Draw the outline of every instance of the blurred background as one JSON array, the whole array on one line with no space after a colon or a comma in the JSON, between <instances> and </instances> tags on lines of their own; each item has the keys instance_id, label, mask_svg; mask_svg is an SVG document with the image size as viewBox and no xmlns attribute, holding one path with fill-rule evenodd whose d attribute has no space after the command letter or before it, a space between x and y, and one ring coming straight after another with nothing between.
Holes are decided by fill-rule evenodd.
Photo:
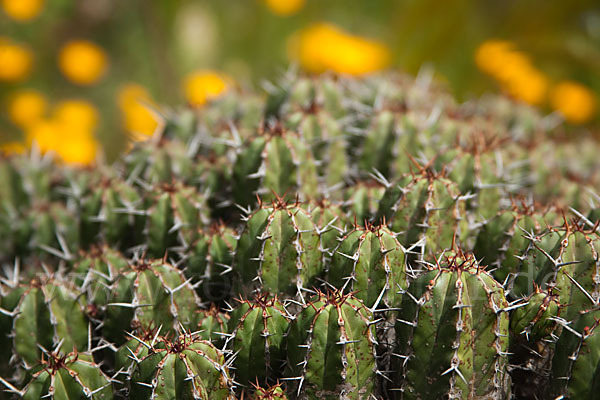
<instances>
[{"instance_id":1,"label":"blurred background","mask_svg":"<svg viewBox=\"0 0 600 400\"><path fill-rule=\"evenodd\" d=\"M0 0L0 150L7 153L23 151L34 142L43 150L54 150L65 163L91 164L101 152L110 160L126 148L128 141L151 136L160 120L157 111L164 107L199 107L226 91L259 90L264 80L277 80L290 67L312 75L327 71L360 76L383 70L399 70L415 74L427 67L462 101L490 92L501 93L539 108L542 113L560 113L572 131L599 131L598 101L600 93L600 3L596 0L536 0L524 1L465 0L195 0Z\"/></svg>"}]
</instances>

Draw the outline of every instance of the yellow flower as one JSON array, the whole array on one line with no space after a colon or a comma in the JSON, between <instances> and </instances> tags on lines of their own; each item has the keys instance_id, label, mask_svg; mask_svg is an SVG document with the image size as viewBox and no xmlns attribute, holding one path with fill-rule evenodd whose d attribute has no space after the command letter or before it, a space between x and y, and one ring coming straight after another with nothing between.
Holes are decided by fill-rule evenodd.
<instances>
[{"instance_id":1,"label":"yellow flower","mask_svg":"<svg viewBox=\"0 0 600 400\"><path fill-rule=\"evenodd\" d=\"M26 143L31 146L34 141L43 153L53 152L58 160L68 164L81 165L90 165L94 163L99 149L99 145L95 138L94 133L99 121L98 111L92 104L84 100L67 100L59 102L55 107L51 118L40 120L26 128Z\"/></svg>"},{"instance_id":2,"label":"yellow flower","mask_svg":"<svg viewBox=\"0 0 600 400\"><path fill-rule=\"evenodd\" d=\"M577 124L581 124L590 121L595 114L597 105L597 101L593 92L584 86L578 83L570 81L561 81L553 89L550 96L550 100L552 107L563 115L567 121Z\"/></svg>"},{"instance_id":3,"label":"yellow flower","mask_svg":"<svg viewBox=\"0 0 600 400\"><path fill-rule=\"evenodd\" d=\"M45 0L1 0L1 4L2 8L7 15L14 20L19 21L29 21L38 16L43 7Z\"/></svg>"},{"instance_id":4,"label":"yellow flower","mask_svg":"<svg viewBox=\"0 0 600 400\"><path fill-rule=\"evenodd\" d=\"M282 16L287 16L295 14L301 10L305 4L305 0L264 0L268 8L275 14Z\"/></svg>"},{"instance_id":5,"label":"yellow flower","mask_svg":"<svg viewBox=\"0 0 600 400\"><path fill-rule=\"evenodd\" d=\"M58 160L68 164L79 165L92 165L96 159L99 146L95 139L92 131L84 129L82 126L73 125L54 118L45 120L39 121L27 129L26 136L27 145L31 146L34 141L43 153L52 152L57 156Z\"/></svg>"},{"instance_id":6,"label":"yellow flower","mask_svg":"<svg viewBox=\"0 0 600 400\"><path fill-rule=\"evenodd\" d=\"M16 141L9 141L11 142L7 142L0 144L0 154L10 155L15 154L23 154L26 150L24 143Z\"/></svg>"},{"instance_id":7,"label":"yellow flower","mask_svg":"<svg viewBox=\"0 0 600 400\"><path fill-rule=\"evenodd\" d=\"M8 116L13 123L21 128L25 128L29 125L43 118L47 110L47 100L42 94L37 91L30 89L24 89L13 94L9 101L7 108L7 112Z\"/></svg>"},{"instance_id":8,"label":"yellow flower","mask_svg":"<svg viewBox=\"0 0 600 400\"><path fill-rule=\"evenodd\" d=\"M32 61L33 57L30 51L26 48L13 42L6 38L0 37L0 81L15 82L21 81L28 77L32 67Z\"/></svg>"},{"instance_id":9,"label":"yellow flower","mask_svg":"<svg viewBox=\"0 0 600 400\"><path fill-rule=\"evenodd\" d=\"M484 42L476 49L475 56L475 61L478 68L489 75L494 76L502 71L504 55L505 55L515 50L515 45L511 42L503 40L489 40Z\"/></svg>"},{"instance_id":10,"label":"yellow flower","mask_svg":"<svg viewBox=\"0 0 600 400\"><path fill-rule=\"evenodd\" d=\"M534 69L524 69L501 85L501 86L508 94L516 99L523 101L529 104L538 105L542 104L545 100L548 89L548 80L542 73Z\"/></svg>"},{"instance_id":11,"label":"yellow flower","mask_svg":"<svg viewBox=\"0 0 600 400\"><path fill-rule=\"evenodd\" d=\"M474 57L477 67L482 71L496 80L504 91L514 98L521 100L530 104L542 104L547 93L548 85L548 81L545 75L534 66L528 55L517 50L516 46L513 42L501 40L488 40L481 44L477 49Z\"/></svg>"},{"instance_id":12,"label":"yellow flower","mask_svg":"<svg viewBox=\"0 0 600 400\"><path fill-rule=\"evenodd\" d=\"M183 86L184 92L186 99L190 105L197 107L204 105L205 103L218 97L230 88L229 78L222 74L214 71L204 70L200 70L190 74L184 79Z\"/></svg>"},{"instance_id":13,"label":"yellow flower","mask_svg":"<svg viewBox=\"0 0 600 400\"><path fill-rule=\"evenodd\" d=\"M36 144L43 153L50 151L55 151L66 138L64 135L61 124L56 121L49 119L43 119L29 126L26 132L26 142L29 147L35 142Z\"/></svg>"},{"instance_id":14,"label":"yellow flower","mask_svg":"<svg viewBox=\"0 0 600 400\"><path fill-rule=\"evenodd\" d=\"M313 73L321 73L329 70L339 73L354 75L362 75L383 69L389 65L390 59L390 51L383 43L349 34L332 25L324 23L319 23L301 31L294 35L288 43L289 56L293 59L298 60L305 69Z\"/></svg>"},{"instance_id":15,"label":"yellow flower","mask_svg":"<svg viewBox=\"0 0 600 400\"><path fill-rule=\"evenodd\" d=\"M91 85L97 82L106 72L108 65L108 57L102 48L91 42L83 40L78 40L67 43L60 51L58 62L61 72L72 82L79 85Z\"/></svg>"},{"instance_id":16,"label":"yellow flower","mask_svg":"<svg viewBox=\"0 0 600 400\"><path fill-rule=\"evenodd\" d=\"M99 146L96 140L92 137L78 137L76 136L64 142L56 151L58 156L64 163L72 165L88 166L94 164L98 151Z\"/></svg>"},{"instance_id":17,"label":"yellow flower","mask_svg":"<svg viewBox=\"0 0 600 400\"><path fill-rule=\"evenodd\" d=\"M75 127L84 131L94 131L98 125L99 117L98 112L94 105L85 100L75 99L61 101L55 105L53 112L53 116L55 120L65 125Z\"/></svg>"},{"instance_id":18,"label":"yellow flower","mask_svg":"<svg viewBox=\"0 0 600 400\"><path fill-rule=\"evenodd\" d=\"M154 113L149 109L149 105L153 105L150 95L143 86L132 83L124 85L119 91L118 96L118 103L121 110L124 129L131 134L134 140L143 140L153 135L158 126L158 120Z\"/></svg>"}]
</instances>

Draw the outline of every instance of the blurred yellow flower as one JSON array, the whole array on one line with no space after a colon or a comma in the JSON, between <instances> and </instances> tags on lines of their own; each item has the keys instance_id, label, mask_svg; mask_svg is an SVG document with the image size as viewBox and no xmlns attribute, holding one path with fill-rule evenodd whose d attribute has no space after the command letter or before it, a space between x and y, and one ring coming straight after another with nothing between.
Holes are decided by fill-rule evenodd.
<instances>
[{"instance_id":1,"label":"blurred yellow flower","mask_svg":"<svg viewBox=\"0 0 600 400\"><path fill-rule=\"evenodd\" d=\"M34 142L42 152L55 151L60 145L64 138L61 124L56 121L49 119L44 119L38 121L27 128L26 133L26 142L28 146L32 146Z\"/></svg>"},{"instance_id":2,"label":"blurred yellow flower","mask_svg":"<svg viewBox=\"0 0 600 400\"><path fill-rule=\"evenodd\" d=\"M489 75L494 76L502 72L504 56L509 53L515 51L515 45L511 42L503 40L487 40L478 47L475 52L475 63L479 69Z\"/></svg>"},{"instance_id":3,"label":"blurred yellow flower","mask_svg":"<svg viewBox=\"0 0 600 400\"><path fill-rule=\"evenodd\" d=\"M32 61L33 57L29 49L13 42L9 38L0 37L0 81L15 82L21 81L28 77L32 67Z\"/></svg>"},{"instance_id":4,"label":"blurred yellow flower","mask_svg":"<svg viewBox=\"0 0 600 400\"><path fill-rule=\"evenodd\" d=\"M592 119L596 112L597 102L596 98L593 92L586 87L578 83L570 81L561 81L551 90L550 101L552 107L563 115L567 121L577 124L581 124L587 122Z\"/></svg>"},{"instance_id":5,"label":"blurred yellow flower","mask_svg":"<svg viewBox=\"0 0 600 400\"><path fill-rule=\"evenodd\" d=\"M83 165L91 165L95 161L99 146L95 139L92 131L84 129L80 126L68 124L64 121L53 119L39 121L29 127L26 133L26 140L29 147L35 142L42 153L53 152L57 157L61 161L68 164Z\"/></svg>"},{"instance_id":6,"label":"blurred yellow flower","mask_svg":"<svg viewBox=\"0 0 600 400\"><path fill-rule=\"evenodd\" d=\"M85 137L74 137L67 140L57 149L57 155L64 163L73 165L88 166L94 164L98 151L99 146L96 140L92 137L87 138Z\"/></svg>"},{"instance_id":7,"label":"blurred yellow flower","mask_svg":"<svg viewBox=\"0 0 600 400\"><path fill-rule=\"evenodd\" d=\"M7 142L0 144L0 154L10 155L15 154L23 154L26 150L24 143L16 141L9 141L11 142Z\"/></svg>"},{"instance_id":8,"label":"blurred yellow flower","mask_svg":"<svg viewBox=\"0 0 600 400\"><path fill-rule=\"evenodd\" d=\"M99 117L98 111L93 104L85 100L77 99L72 99L68 100L64 100L56 104L53 111L53 117L57 122L85 131L94 131L98 125Z\"/></svg>"},{"instance_id":9,"label":"blurred yellow flower","mask_svg":"<svg viewBox=\"0 0 600 400\"><path fill-rule=\"evenodd\" d=\"M268 8L275 14L282 16L287 16L295 14L303 8L305 4L305 0L264 0Z\"/></svg>"},{"instance_id":10,"label":"blurred yellow flower","mask_svg":"<svg viewBox=\"0 0 600 400\"><path fill-rule=\"evenodd\" d=\"M108 58L104 50L97 45L89 41L83 40L76 40L68 43L60 50L58 62L61 72L72 82L79 85L91 85L97 82L106 72L108 65Z\"/></svg>"},{"instance_id":11,"label":"blurred yellow flower","mask_svg":"<svg viewBox=\"0 0 600 400\"><path fill-rule=\"evenodd\" d=\"M131 135L134 140L143 140L153 135L158 126L158 120L154 113L149 109L149 105L154 105L147 90L142 86L134 83L130 83L121 87L118 94L118 103L121 110L124 129Z\"/></svg>"},{"instance_id":12,"label":"blurred yellow flower","mask_svg":"<svg viewBox=\"0 0 600 400\"><path fill-rule=\"evenodd\" d=\"M54 152L58 160L68 164L81 165L90 165L94 163L99 149L99 145L95 138L94 132L99 122L98 112L92 104L84 100L66 100L58 103L54 108L51 118L42 119L28 126L26 130L26 143L30 146L35 142L43 153Z\"/></svg>"},{"instance_id":13,"label":"blurred yellow flower","mask_svg":"<svg viewBox=\"0 0 600 400\"><path fill-rule=\"evenodd\" d=\"M542 73L534 69L530 70L524 70L502 83L501 86L508 94L515 98L523 101L529 104L538 105L542 104L544 102L548 88L548 80Z\"/></svg>"},{"instance_id":14,"label":"blurred yellow flower","mask_svg":"<svg viewBox=\"0 0 600 400\"><path fill-rule=\"evenodd\" d=\"M541 104L544 100L547 93L548 85L548 81L544 74L535 67L528 56L524 53L517 50L515 44L509 41L499 40L489 40L482 43L477 49L474 57L476 65L480 70L493 78L500 84L501 88L511 96L515 98L531 104Z\"/></svg>"},{"instance_id":15,"label":"blurred yellow flower","mask_svg":"<svg viewBox=\"0 0 600 400\"><path fill-rule=\"evenodd\" d=\"M29 21L38 16L43 7L45 0L1 0L1 6L4 12L12 19L18 21Z\"/></svg>"},{"instance_id":16,"label":"blurred yellow flower","mask_svg":"<svg viewBox=\"0 0 600 400\"><path fill-rule=\"evenodd\" d=\"M218 97L229 89L230 85L229 83L230 79L225 75L215 71L205 70L199 70L188 75L183 82L183 86L185 97L189 104L195 107L203 106L205 103Z\"/></svg>"},{"instance_id":17,"label":"blurred yellow flower","mask_svg":"<svg viewBox=\"0 0 600 400\"><path fill-rule=\"evenodd\" d=\"M47 100L42 94L35 90L29 89L24 89L18 91L11 96L8 103L7 110L8 117L14 124L22 128L25 128L31 124L36 122L45 116L47 109Z\"/></svg>"},{"instance_id":18,"label":"blurred yellow flower","mask_svg":"<svg viewBox=\"0 0 600 400\"><path fill-rule=\"evenodd\" d=\"M390 59L390 51L383 43L353 35L348 34L337 27L326 23L318 23L299 32L292 36L288 43L288 50L290 58L299 61L302 66L311 73L321 73L329 70L339 73L354 75L362 75L383 69L389 65Z\"/></svg>"}]
</instances>

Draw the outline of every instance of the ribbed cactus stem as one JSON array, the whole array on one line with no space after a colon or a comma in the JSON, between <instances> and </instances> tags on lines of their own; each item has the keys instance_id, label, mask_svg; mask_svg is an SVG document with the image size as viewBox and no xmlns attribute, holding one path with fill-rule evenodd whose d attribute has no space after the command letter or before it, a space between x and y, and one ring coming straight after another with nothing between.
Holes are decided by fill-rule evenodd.
<instances>
[{"instance_id":1,"label":"ribbed cactus stem","mask_svg":"<svg viewBox=\"0 0 600 400\"><path fill-rule=\"evenodd\" d=\"M418 278L411 286L403 301L397 325L398 365L403 398L411 399L444 397L466 399L478 396L493 398L501 398L508 395L510 379L507 372L508 326L507 303L501 286L479 266L473 256L459 251L457 255L447 258L443 264Z\"/></svg>"}]
</instances>

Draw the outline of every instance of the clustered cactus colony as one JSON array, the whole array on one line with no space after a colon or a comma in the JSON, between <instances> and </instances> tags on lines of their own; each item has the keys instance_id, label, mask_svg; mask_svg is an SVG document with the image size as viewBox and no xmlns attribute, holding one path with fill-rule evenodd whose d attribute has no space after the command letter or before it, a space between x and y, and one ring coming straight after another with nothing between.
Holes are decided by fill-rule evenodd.
<instances>
[{"instance_id":1,"label":"clustered cactus colony","mask_svg":"<svg viewBox=\"0 0 600 400\"><path fill-rule=\"evenodd\" d=\"M555 143L562 133L557 121L498 97L460 104L422 75L415 81L398 74L355 80L332 76L316 78L288 77L268 88L266 98L231 93L195 112L185 111L166 115L164 128L149 141L135 144L115 165L80 169L52 163L51 154L32 153L0 159L0 260L5 270L0 285L1 398L268 399L493 399L600 398L600 277L599 198L593 191L600 183L598 147L591 139Z\"/></svg>"}]
</instances>

